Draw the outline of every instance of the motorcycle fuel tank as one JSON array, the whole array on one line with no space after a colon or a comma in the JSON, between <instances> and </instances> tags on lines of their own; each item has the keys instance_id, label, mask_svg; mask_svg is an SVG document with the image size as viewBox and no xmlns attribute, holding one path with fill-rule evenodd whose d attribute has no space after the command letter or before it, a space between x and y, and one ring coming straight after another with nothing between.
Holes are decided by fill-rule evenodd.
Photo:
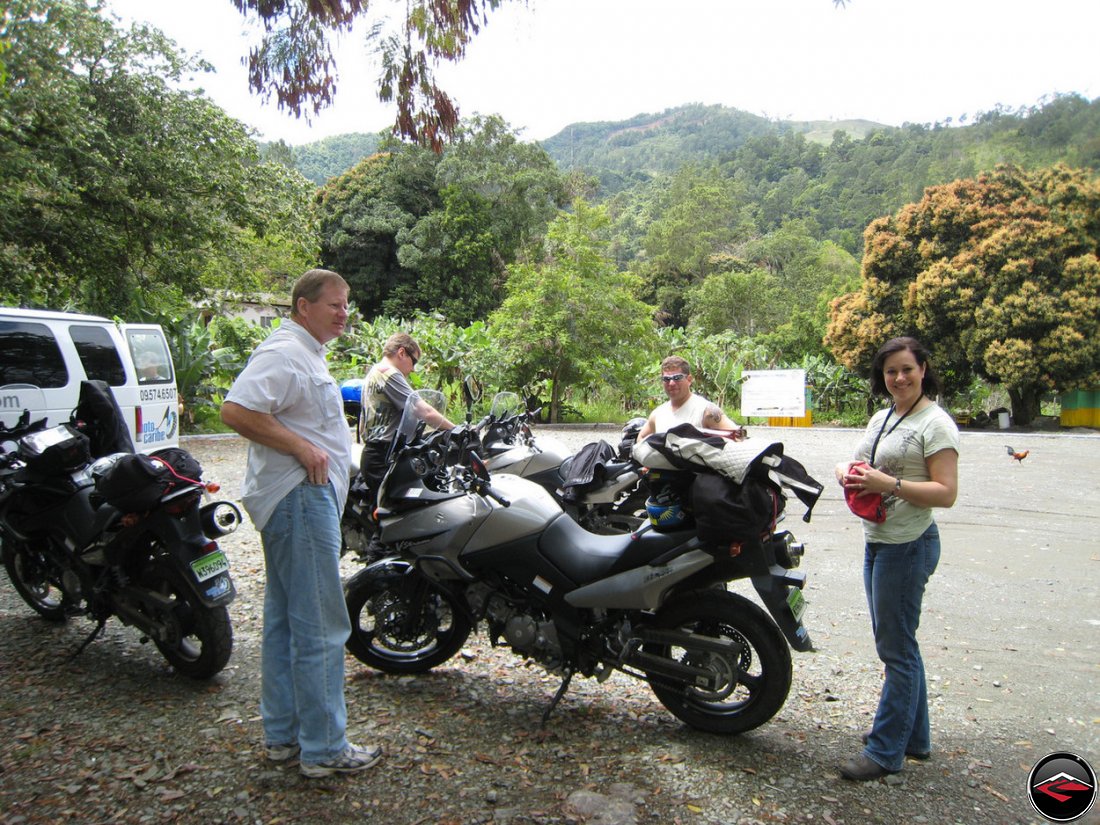
<instances>
[{"instance_id":1,"label":"motorcycle fuel tank","mask_svg":"<svg viewBox=\"0 0 1100 825\"><path fill-rule=\"evenodd\" d=\"M486 463L492 473L507 473L519 476L528 477L550 470L558 468L570 453L563 443L551 437L539 436L534 447L523 444L519 444L489 459Z\"/></svg>"},{"instance_id":2,"label":"motorcycle fuel tank","mask_svg":"<svg viewBox=\"0 0 1100 825\"><path fill-rule=\"evenodd\" d=\"M491 500L492 512L478 527L464 548L464 552L473 552L497 546L541 532L554 519L562 514L561 508L549 493L539 485L508 472L492 476L492 488L510 503L507 507Z\"/></svg>"},{"instance_id":3,"label":"motorcycle fuel tank","mask_svg":"<svg viewBox=\"0 0 1100 825\"><path fill-rule=\"evenodd\" d=\"M492 507L481 497L467 494L433 503L424 507L381 518L381 537L384 542L391 543L406 541L418 543L446 533L446 544L456 543L460 546L465 536L492 512Z\"/></svg>"}]
</instances>

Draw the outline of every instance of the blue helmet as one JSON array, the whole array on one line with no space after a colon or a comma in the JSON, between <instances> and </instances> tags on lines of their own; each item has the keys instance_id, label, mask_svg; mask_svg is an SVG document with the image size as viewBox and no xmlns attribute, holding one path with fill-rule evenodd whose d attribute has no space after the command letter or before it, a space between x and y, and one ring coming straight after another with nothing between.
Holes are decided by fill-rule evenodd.
<instances>
[{"instance_id":1,"label":"blue helmet","mask_svg":"<svg viewBox=\"0 0 1100 825\"><path fill-rule=\"evenodd\" d=\"M690 525L691 515L684 510L679 498L663 493L646 499L646 509L650 522L657 531L669 531L679 529Z\"/></svg>"}]
</instances>

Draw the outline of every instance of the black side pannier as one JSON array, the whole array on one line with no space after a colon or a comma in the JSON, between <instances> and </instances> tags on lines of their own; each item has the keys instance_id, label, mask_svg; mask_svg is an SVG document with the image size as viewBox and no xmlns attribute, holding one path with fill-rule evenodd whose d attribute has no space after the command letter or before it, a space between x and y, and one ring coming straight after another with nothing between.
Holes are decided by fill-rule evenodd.
<instances>
[{"instance_id":1,"label":"black side pannier","mask_svg":"<svg viewBox=\"0 0 1100 825\"><path fill-rule=\"evenodd\" d=\"M50 477L64 474L85 466L92 460L87 436L68 424L62 424L57 426L30 434L20 439L18 443L18 453L30 474L40 477Z\"/></svg>"},{"instance_id":2,"label":"black side pannier","mask_svg":"<svg viewBox=\"0 0 1100 825\"><path fill-rule=\"evenodd\" d=\"M172 476L164 463L144 454L130 454L121 457L101 476L96 480L96 490L107 503L125 512L142 512L154 507L167 490Z\"/></svg>"},{"instance_id":3,"label":"black side pannier","mask_svg":"<svg viewBox=\"0 0 1100 825\"><path fill-rule=\"evenodd\" d=\"M700 540L713 546L727 546L733 541L743 541L774 530L775 524L785 505L785 498L776 486L748 475L741 485L726 477L709 473L701 473L695 477L692 487L692 498L697 531Z\"/></svg>"}]
</instances>

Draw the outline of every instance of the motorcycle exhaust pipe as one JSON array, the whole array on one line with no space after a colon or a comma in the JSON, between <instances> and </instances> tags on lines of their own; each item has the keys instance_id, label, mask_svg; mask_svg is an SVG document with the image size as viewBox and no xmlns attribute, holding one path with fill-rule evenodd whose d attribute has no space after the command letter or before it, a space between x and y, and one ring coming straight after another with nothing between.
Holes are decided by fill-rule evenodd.
<instances>
[{"instance_id":1,"label":"motorcycle exhaust pipe","mask_svg":"<svg viewBox=\"0 0 1100 825\"><path fill-rule=\"evenodd\" d=\"M240 510L231 502L223 501L218 501L204 505L200 510L200 519L203 532L208 538L213 539L228 535L236 530L243 520Z\"/></svg>"}]
</instances>

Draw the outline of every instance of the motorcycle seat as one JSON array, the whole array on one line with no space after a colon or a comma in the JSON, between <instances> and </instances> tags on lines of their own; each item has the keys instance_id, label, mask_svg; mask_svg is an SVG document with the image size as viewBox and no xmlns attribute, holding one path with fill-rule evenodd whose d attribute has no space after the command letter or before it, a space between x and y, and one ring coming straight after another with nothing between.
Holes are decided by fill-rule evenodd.
<instances>
[{"instance_id":1,"label":"motorcycle seat","mask_svg":"<svg viewBox=\"0 0 1100 825\"><path fill-rule=\"evenodd\" d=\"M651 530L618 535L601 535L588 532L569 517L563 515L555 520L539 537L539 551L578 587L619 572L647 565L670 550L691 540L694 536L693 530L659 533Z\"/></svg>"}]
</instances>

